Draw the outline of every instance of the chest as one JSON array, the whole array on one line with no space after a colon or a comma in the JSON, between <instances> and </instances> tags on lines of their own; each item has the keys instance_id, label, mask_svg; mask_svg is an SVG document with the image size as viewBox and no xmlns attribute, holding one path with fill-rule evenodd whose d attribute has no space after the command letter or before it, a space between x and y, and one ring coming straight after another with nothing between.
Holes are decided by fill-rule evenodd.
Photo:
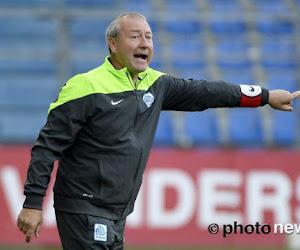
<instances>
[{"instance_id":1,"label":"chest","mask_svg":"<svg viewBox=\"0 0 300 250\"><path fill-rule=\"evenodd\" d=\"M95 129L99 129L104 130L107 132L119 133L122 131L127 131L131 129L135 126L140 126L144 123L151 123L153 118L159 115L159 111L161 107L161 105L158 97L154 91L148 90L147 91L141 90L135 90L131 91L119 93L115 93L107 95L100 94L95 96L95 109L94 114L90 121L90 125Z\"/></svg>"}]
</instances>

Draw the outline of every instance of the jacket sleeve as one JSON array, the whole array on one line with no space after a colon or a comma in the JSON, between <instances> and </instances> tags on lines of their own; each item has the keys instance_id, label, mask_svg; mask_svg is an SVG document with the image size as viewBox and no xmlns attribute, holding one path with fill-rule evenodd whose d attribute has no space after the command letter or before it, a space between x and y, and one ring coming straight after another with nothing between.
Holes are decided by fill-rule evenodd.
<instances>
[{"instance_id":1,"label":"jacket sleeve","mask_svg":"<svg viewBox=\"0 0 300 250\"><path fill-rule=\"evenodd\" d=\"M164 75L162 80L164 83L165 88L164 99L162 107L163 110L193 111L201 111L209 108L228 107L251 107L262 106L268 103L269 94L268 90L255 85L241 85L220 81L192 80L194 79L187 80L173 77L168 75ZM251 91L248 91L250 95L247 92L245 86L252 88L257 95L251 96ZM244 94L242 89L245 89Z\"/></svg>"},{"instance_id":2,"label":"jacket sleeve","mask_svg":"<svg viewBox=\"0 0 300 250\"><path fill-rule=\"evenodd\" d=\"M93 95L88 95L91 86L88 81L84 76L78 75L71 79L67 83L62 89L56 101L50 105L46 124L41 130L38 138L31 152L31 159L27 174L24 190L24 194L26 197L23 207L28 208L42 209L43 198L45 195L52 173L54 161L59 159L63 153L74 141L79 130L82 128L89 117L93 109ZM84 91L80 89L84 87Z\"/></svg>"}]
</instances>

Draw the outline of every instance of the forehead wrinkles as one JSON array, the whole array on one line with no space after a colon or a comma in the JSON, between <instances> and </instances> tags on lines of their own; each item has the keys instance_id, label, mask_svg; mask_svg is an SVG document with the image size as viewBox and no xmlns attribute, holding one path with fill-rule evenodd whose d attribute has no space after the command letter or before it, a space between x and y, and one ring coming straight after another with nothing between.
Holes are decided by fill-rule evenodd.
<instances>
[{"instance_id":1,"label":"forehead wrinkles","mask_svg":"<svg viewBox=\"0 0 300 250\"><path fill-rule=\"evenodd\" d=\"M147 21L144 20L139 18L125 17L121 19L120 27L121 25L121 31L130 32L139 32L152 33L151 28L147 22Z\"/></svg>"}]
</instances>

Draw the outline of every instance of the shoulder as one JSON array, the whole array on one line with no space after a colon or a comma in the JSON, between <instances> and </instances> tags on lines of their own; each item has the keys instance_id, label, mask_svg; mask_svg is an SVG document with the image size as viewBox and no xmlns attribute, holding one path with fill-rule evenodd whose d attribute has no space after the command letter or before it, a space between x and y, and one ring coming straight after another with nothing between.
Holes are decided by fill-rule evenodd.
<instances>
[{"instance_id":1,"label":"shoulder","mask_svg":"<svg viewBox=\"0 0 300 250\"><path fill-rule=\"evenodd\" d=\"M146 73L147 71L147 73L150 77L157 78L162 77L160 76L165 75L167 74L153 69L149 67L148 66Z\"/></svg>"},{"instance_id":2,"label":"shoulder","mask_svg":"<svg viewBox=\"0 0 300 250\"><path fill-rule=\"evenodd\" d=\"M77 99L88 96L93 93L93 89L87 78L82 74L78 74L73 77L69 80L67 82L62 88L60 92L56 101L50 104L49 111L48 109L48 113L49 115L50 111L64 104Z\"/></svg>"},{"instance_id":3,"label":"shoulder","mask_svg":"<svg viewBox=\"0 0 300 250\"><path fill-rule=\"evenodd\" d=\"M61 93L64 93L68 95L72 99L74 99L82 97L93 93L93 88L87 76L86 77L86 73L83 74L80 74L76 75L69 80L67 82L63 88L62 89Z\"/></svg>"},{"instance_id":4,"label":"shoulder","mask_svg":"<svg viewBox=\"0 0 300 250\"><path fill-rule=\"evenodd\" d=\"M145 72L147 77L145 78L149 86L150 86L155 83L160 82L161 78L167 76L167 74L160 71L155 70L149 67L148 67L146 71Z\"/></svg>"}]
</instances>

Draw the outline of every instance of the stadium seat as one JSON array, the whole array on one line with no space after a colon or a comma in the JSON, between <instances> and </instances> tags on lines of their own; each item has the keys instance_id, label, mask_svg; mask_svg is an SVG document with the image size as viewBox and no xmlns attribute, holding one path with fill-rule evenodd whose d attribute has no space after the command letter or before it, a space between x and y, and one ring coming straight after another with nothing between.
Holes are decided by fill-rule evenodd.
<instances>
[{"instance_id":1,"label":"stadium seat","mask_svg":"<svg viewBox=\"0 0 300 250\"><path fill-rule=\"evenodd\" d=\"M29 39L33 40L36 39L40 39L44 41L48 40L55 41L55 38L57 26L57 21L49 19L36 18L30 17L23 18L17 17L12 18L10 17L0 17L0 35L1 39L5 38L22 39Z\"/></svg>"},{"instance_id":2,"label":"stadium seat","mask_svg":"<svg viewBox=\"0 0 300 250\"><path fill-rule=\"evenodd\" d=\"M119 3L120 5L120 1L118 0L64 0L67 7L77 7L94 8L109 9L116 8Z\"/></svg>"},{"instance_id":3,"label":"stadium seat","mask_svg":"<svg viewBox=\"0 0 300 250\"><path fill-rule=\"evenodd\" d=\"M297 141L297 139L299 135L298 130L299 132L299 122L297 119L297 113L295 112L273 112L272 121L272 131L274 142L275 145L278 146L293 147Z\"/></svg>"},{"instance_id":4,"label":"stadium seat","mask_svg":"<svg viewBox=\"0 0 300 250\"><path fill-rule=\"evenodd\" d=\"M187 59L183 59L181 60L174 60L172 61L172 65L177 74L177 76L185 78L187 77L190 78L197 77L192 75L191 74L197 73L198 76L200 76L204 70L206 66L205 61L200 59L193 59L189 60Z\"/></svg>"},{"instance_id":5,"label":"stadium seat","mask_svg":"<svg viewBox=\"0 0 300 250\"><path fill-rule=\"evenodd\" d=\"M175 144L174 134L173 125L173 121L172 112L168 111L163 111L160 116L154 140L154 146L174 146Z\"/></svg>"},{"instance_id":6,"label":"stadium seat","mask_svg":"<svg viewBox=\"0 0 300 250\"><path fill-rule=\"evenodd\" d=\"M228 34L234 35L234 34L238 35L247 31L247 25L245 21L241 19L236 19L238 20L232 19L225 20L221 18L217 18L219 19L213 19L208 22L210 22L209 27L210 25L210 30L218 35L221 34L225 34L230 35Z\"/></svg>"},{"instance_id":7,"label":"stadium seat","mask_svg":"<svg viewBox=\"0 0 300 250\"><path fill-rule=\"evenodd\" d=\"M178 72L178 76L184 79L194 79L203 80L207 80L211 79L207 71L206 67L202 67L200 68L192 69L186 68L188 69L183 69L176 71Z\"/></svg>"},{"instance_id":8,"label":"stadium seat","mask_svg":"<svg viewBox=\"0 0 300 250\"><path fill-rule=\"evenodd\" d=\"M265 70L279 70L283 69L288 70L296 70L298 67L298 62L296 58L292 60L289 58L285 58L277 57L275 61L274 58L269 58L265 57L267 58L262 58L262 65Z\"/></svg>"},{"instance_id":9,"label":"stadium seat","mask_svg":"<svg viewBox=\"0 0 300 250\"><path fill-rule=\"evenodd\" d=\"M25 18L15 17L0 17L0 50L7 52L7 50L12 50L12 53L23 49L26 53L31 52L39 53L42 51L47 51L50 53L54 53L57 45L56 40L57 21L49 19L41 19L30 17Z\"/></svg>"},{"instance_id":10,"label":"stadium seat","mask_svg":"<svg viewBox=\"0 0 300 250\"><path fill-rule=\"evenodd\" d=\"M0 0L0 8L9 10L8 14L4 12L0 19L0 114L0 138L9 142L21 140L31 142L38 135L29 130L42 119L50 104L57 96L61 84L56 79L58 72L64 71L65 77L88 71L102 64L104 56L109 55L105 39L105 31L113 17L110 13L122 13L122 11L138 11L146 15L154 33L155 57L150 66L157 70L185 78L217 80L216 76L222 80L239 84L260 84L270 89L283 88L291 92L299 89L299 45L296 40L299 30L294 17L296 13L300 13L300 0L203 0L175 0L169 1L149 0ZM231 109L229 113L229 134L235 146L264 146L261 115L257 109ZM185 131L197 146L219 141L215 111L208 110L201 113L184 113L186 124ZM294 145L299 141L298 125L299 119L296 112L291 113L275 112L271 114L273 139L276 145ZM164 146L175 146L175 141L172 120L172 113L162 112L154 144ZM70 50L60 47L59 24L57 12L58 7L66 7L62 13L66 21L67 46ZM67 56L61 61L60 51L65 51ZM256 82L256 78L261 76L264 83ZM291 11L293 3L299 5ZM253 15L253 19L248 16L250 10ZM299 107L297 99L293 107ZM204 17L203 13L207 10L209 14ZM65 60L67 64L58 68ZM14 10L18 11L16 15L12 14ZM93 15L99 12L104 15ZM288 129L282 130L283 125ZM257 72L263 74L253 75ZM297 135L298 141L294 141Z\"/></svg>"},{"instance_id":11,"label":"stadium seat","mask_svg":"<svg viewBox=\"0 0 300 250\"><path fill-rule=\"evenodd\" d=\"M28 8L39 7L51 7L55 6L55 4L59 3L60 0L25 0L27 1L21 0L1 0L0 2L0 6L5 7L14 7L18 8L20 7L24 8L24 7Z\"/></svg>"},{"instance_id":12,"label":"stadium seat","mask_svg":"<svg viewBox=\"0 0 300 250\"><path fill-rule=\"evenodd\" d=\"M178 38L172 41L169 48L170 49L172 66L175 72L176 72L176 76L181 77L187 79L192 78L197 79L201 78L201 79L205 78L206 73L205 72L206 63L205 58L205 45L202 40L188 39L188 40L184 37Z\"/></svg>"},{"instance_id":13,"label":"stadium seat","mask_svg":"<svg viewBox=\"0 0 300 250\"><path fill-rule=\"evenodd\" d=\"M242 70L238 70L229 70L223 71L221 79L225 81L237 84L258 84L255 80L255 76L250 72L252 71L248 69Z\"/></svg>"},{"instance_id":14,"label":"stadium seat","mask_svg":"<svg viewBox=\"0 0 300 250\"><path fill-rule=\"evenodd\" d=\"M192 73L199 72L197 75L202 71L206 64L205 59L205 49L204 44L199 41L193 40L177 39L172 42L170 47L172 56L171 61L172 61L172 65L179 76L184 77L193 77L189 74Z\"/></svg>"},{"instance_id":15,"label":"stadium seat","mask_svg":"<svg viewBox=\"0 0 300 250\"><path fill-rule=\"evenodd\" d=\"M247 147L258 147L264 145L264 140L262 128L262 118L260 114L258 109L244 108L237 108L235 109L230 109L228 118L229 120L229 130L230 140L232 144L236 146Z\"/></svg>"},{"instance_id":16,"label":"stadium seat","mask_svg":"<svg viewBox=\"0 0 300 250\"><path fill-rule=\"evenodd\" d=\"M171 47L172 56L177 56L182 57L183 55L194 56L204 56L205 50L205 45L203 42L196 40L177 39L173 41L172 40Z\"/></svg>"},{"instance_id":17,"label":"stadium seat","mask_svg":"<svg viewBox=\"0 0 300 250\"><path fill-rule=\"evenodd\" d=\"M297 48L295 43L292 39L292 37L285 37L282 39L275 39L277 40L271 39L263 39L260 44L260 49L263 57L268 56L272 56L279 57L277 56L285 57L289 56L294 55Z\"/></svg>"},{"instance_id":18,"label":"stadium seat","mask_svg":"<svg viewBox=\"0 0 300 250\"><path fill-rule=\"evenodd\" d=\"M193 145L198 146L214 146L218 145L220 141L217 120L216 110L211 109L201 112L184 112L185 129L185 133L188 138L192 141Z\"/></svg>"},{"instance_id":19,"label":"stadium seat","mask_svg":"<svg viewBox=\"0 0 300 250\"><path fill-rule=\"evenodd\" d=\"M260 13L279 14L289 13L289 9L287 3L287 1L283 0L272 0L272 2L268 1L256 0L251 0L248 2L251 2L254 7L256 12Z\"/></svg>"},{"instance_id":20,"label":"stadium seat","mask_svg":"<svg viewBox=\"0 0 300 250\"><path fill-rule=\"evenodd\" d=\"M241 12L243 9L240 0L229 0L231 1L225 0L210 0L209 3L210 10L214 12L219 12L221 11L222 13L226 12L226 13L230 12L234 13Z\"/></svg>"},{"instance_id":21,"label":"stadium seat","mask_svg":"<svg viewBox=\"0 0 300 250\"><path fill-rule=\"evenodd\" d=\"M112 20L108 18L107 19L101 18L79 18L75 19L70 20L70 31L71 39L80 40L90 40L95 39L100 42L105 43L105 32L107 27Z\"/></svg>"},{"instance_id":22,"label":"stadium seat","mask_svg":"<svg viewBox=\"0 0 300 250\"><path fill-rule=\"evenodd\" d=\"M0 37L0 53L3 54L8 54L9 52L13 55L15 55L18 57L22 56L26 56L29 54L45 54L45 56L52 55L56 52L57 46L58 44L50 39L49 37L49 40L45 41L41 39L29 39L31 38L22 39L6 37Z\"/></svg>"},{"instance_id":23,"label":"stadium seat","mask_svg":"<svg viewBox=\"0 0 300 250\"><path fill-rule=\"evenodd\" d=\"M99 56L104 53L108 54L108 47L106 44L105 39L101 38L97 39L85 39L74 41L71 44L71 46L73 50L73 52L77 53L81 53L84 55L85 55L89 53L96 55L94 54L99 54Z\"/></svg>"},{"instance_id":24,"label":"stadium seat","mask_svg":"<svg viewBox=\"0 0 300 250\"><path fill-rule=\"evenodd\" d=\"M228 37L224 37L216 38L215 45L216 52L218 57L230 57L228 58L236 57L240 57L247 58L248 56L248 49L249 51L251 45L250 44L248 40L244 39L240 36L239 39L235 40L230 36Z\"/></svg>"},{"instance_id":25,"label":"stadium seat","mask_svg":"<svg viewBox=\"0 0 300 250\"><path fill-rule=\"evenodd\" d=\"M31 144L37 139L39 132L43 125L45 125L47 116L47 109L22 111L11 109L12 110L1 110L0 125L0 137L2 143L29 143Z\"/></svg>"},{"instance_id":26,"label":"stadium seat","mask_svg":"<svg viewBox=\"0 0 300 250\"><path fill-rule=\"evenodd\" d=\"M167 19L166 22L166 30L172 35L193 35L198 34L201 32L202 28L200 22L199 22L195 20L173 20Z\"/></svg>"},{"instance_id":27,"label":"stadium seat","mask_svg":"<svg viewBox=\"0 0 300 250\"><path fill-rule=\"evenodd\" d=\"M263 39L260 45L262 65L265 69L271 69L276 70L285 69L290 71L297 68L298 61L297 58L297 54L294 52L298 50L295 43L291 38L291 36L287 37L285 36L282 38L270 39Z\"/></svg>"},{"instance_id":28,"label":"stadium seat","mask_svg":"<svg viewBox=\"0 0 300 250\"><path fill-rule=\"evenodd\" d=\"M293 92L299 89L298 79L297 72L292 70L279 70L281 71L275 70L271 70L273 71L267 71L266 74L265 81L267 88L271 90L274 89L284 89Z\"/></svg>"},{"instance_id":29,"label":"stadium seat","mask_svg":"<svg viewBox=\"0 0 300 250\"><path fill-rule=\"evenodd\" d=\"M286 19L278 19L261 16L255 20L255 26L258 32L264 35L275 35L279 37L281 35L291 34L294 33L295 29L295 25L294 25L293 21Z\"/></svg>"},{"instance_id":30,"label":"stadium seat","mask_svg":"<svg viewBox=\"0 0 300 250\"><path fill-rule=\"evenodd\" d=\"M198 9L199 11L199 7L196 2L198 0L188 0L184 1L184 5L182 1L183 0L174 0L170 1L165 1L165 10L168 12L176 12L180 11L181 13L186 11L189 12L194 11Z\"/></svg>"},{"instance_id":31,"label":"stadium seat","mask_svg":"<svg viewBox=\"0 0 300 250\"><path fill-rule=\"evenodd\" d=\"M101 60L76 60L72 61L70 65L71 69L72 75L74 75L87 72L95 68L100 66L103 62L103 61L102 57Z\"/></svg>"},{"instance_id":32,"label":"stadium seat","mask_svg":"<svg viewBox=\"0 0 300 250\"><path fill-rule=\"evenodd\" d=\"M154 11L155 7L154 5L154 1L147 0L141 1L130 0L126 0L122 3L126 5L124 7L126 11L136 11L141 13L145 13L150 11Z\"/></svg>"},{"instance_id":33,"label":"stadium seat","mask_svg":"<svg viewBox=\"0 0 300 250\"><path fill-rule=\"evenodd\" d=\"M3 56L0 60L0 74L3 76L19 76L23 75L24 76L33 75L37 76L38 75L53 75L57 73L57 66L53 59L49 59L31 58L33 57L27 58L21 58L17 59L9 58L3 58Z\"/></svg>"},{"instance_id":34,"label":"stadium seat","mask_svg":"<svg viewBox=\"0 0 300 250\"><path fill-rule=\"evenodd\" d=\"M24 109L35 108L48 108L51 102L55 100L58 94L58 80L53 77L44 78L46 77L35 78L31 77L19 77L17 78L0 78L0 107L7 109L11 108L15 108L20 110Z\"/></svg>"},{"instance_id":35,"label":"stadium seat","mask_svg":"<svg viewBox=\"0 0 300 250\"><path fill-rule=\"evenodd\" d=\"M234 58L230 59L226 58L222 57L224 58L218 58L217 61L217 65L220 69L224 71L237 70L237 69L242 70L247 70L245 69L251 70L252 64L252 63L249 59L245 58Z\"/></svg>"}]
</instances>

